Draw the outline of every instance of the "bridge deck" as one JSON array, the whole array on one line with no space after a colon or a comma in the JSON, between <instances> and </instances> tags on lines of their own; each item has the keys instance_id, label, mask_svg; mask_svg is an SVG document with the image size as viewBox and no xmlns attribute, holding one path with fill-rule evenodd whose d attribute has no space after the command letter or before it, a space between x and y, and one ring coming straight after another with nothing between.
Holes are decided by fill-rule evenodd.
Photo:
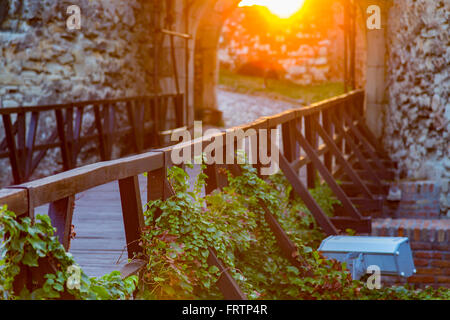
<instances>
[{"instance_id":1,"label":"bridge deck","mask_svg":"<svg viewBox=\"0 0 450 320\"><path fill-rule=\"evenodd\" d=\"M70 251L77 262L89 276L101 276L115 270L119 270L127 261L126 243L118 182L113 182L92 189L76 195L73 219L73 224L75 227L76 237L71 243ZM146 199L146 193L147 189L145 176L140 175L139 179L141 190L141 195L143 206ZM36 208L36 214L47 214L48 205Z\"/></svg>"}]
</instances>

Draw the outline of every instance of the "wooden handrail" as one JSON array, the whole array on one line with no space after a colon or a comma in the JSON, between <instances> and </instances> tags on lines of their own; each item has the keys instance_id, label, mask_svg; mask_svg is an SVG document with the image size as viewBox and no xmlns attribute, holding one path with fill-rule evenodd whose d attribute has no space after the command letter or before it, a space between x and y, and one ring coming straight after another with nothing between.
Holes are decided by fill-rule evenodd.
<instances>
[{"instance_id":1,"label":"wooden handrail","mask_svg":"<svg viewBox=\"0 0 450 320\"><path fill-rule=\"evenodd\" d=\"M163 153L169 154L173 148L179 148L184 145L193 147L194 143L202 143L201 139L164 148L159 152L149 152L120 159L95 163L19 185L25 189L0 189L0 205L6 204L10 210L14 211L18 215L24 215L28 210L28 200L32 201L33 207L51 203L71 195L79 193L100 185L130 177L146 172L164 168ZM364 95L364 91L358 90L327 100L323 101L301 109L293 109L269 117L265 117L248 124L232 128L227 131L271 128L297 118L300 118L342 105L346 102Z\"/></svg>"},{"instance_id":2,"label":"wooden handrail","mask_svg":"<svg viewBox=\"0 0 450 320\"><path fill-rule=\"evenodd\" d=\"M127 102L145 99L160 98L165 98L170 97L178 95L174 93L175 94L153 94L142 96L136 96L123 98L113 99L91 100L81 101L66 103L58 104L54 104L35 106L21 106L8 108L4 108L0 107L0 115L9 114L21 113L28 112L36 112L51 111L61 109L66 109L75 107L80 106L85 106L107 104L112 104L124 102Z\"/></svg>"}]
</instances>

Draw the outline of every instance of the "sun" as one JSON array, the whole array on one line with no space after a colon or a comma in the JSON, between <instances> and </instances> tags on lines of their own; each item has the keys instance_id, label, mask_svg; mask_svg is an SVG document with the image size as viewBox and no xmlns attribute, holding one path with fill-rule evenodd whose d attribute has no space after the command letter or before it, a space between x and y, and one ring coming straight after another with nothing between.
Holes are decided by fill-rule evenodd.
<instances>
[{"instance_id":1,"label":"sun","mask_svg":"<svg viewBox=\"0 0 450 320\"><path fill-rule=\"evenodd\" d=\"M306 0L242 0L239 5L240 7L247 6L258 5L266 7L274 14L281 18L285 19L290 17L301 9L303 5Z\"/></svg>"}]
</instances>

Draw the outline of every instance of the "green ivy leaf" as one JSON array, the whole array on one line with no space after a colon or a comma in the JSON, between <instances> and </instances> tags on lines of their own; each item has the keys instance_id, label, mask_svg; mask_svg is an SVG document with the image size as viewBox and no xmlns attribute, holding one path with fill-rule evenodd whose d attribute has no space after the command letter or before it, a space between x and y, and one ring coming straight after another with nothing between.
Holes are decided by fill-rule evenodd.
<instances>
[{"instance_id":1,"label":"green ivy leaf","mask_svg":"<svg viewBox=\"0 0 450 320\"><path fill-rule=\"evenodd\" d=\"M39 256L33 251L27 251L24 255L22 260L23 264L33 267L38 267L38 263L37 263Z\"/></svg>"}]
</instances>

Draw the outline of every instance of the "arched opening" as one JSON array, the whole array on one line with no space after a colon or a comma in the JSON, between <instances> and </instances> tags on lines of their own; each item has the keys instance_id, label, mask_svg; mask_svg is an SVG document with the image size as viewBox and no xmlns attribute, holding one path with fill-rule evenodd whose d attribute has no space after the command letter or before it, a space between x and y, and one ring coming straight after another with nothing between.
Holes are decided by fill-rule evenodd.
<instances>
[{"instance_id":1,"label":"arched opening","mask_svg":"<svg viewBox=\"0 0 450 320\"><path fill-rule=\"evenodd\" d=\"M343 92L355 88L365 87L366 73L367 46L365 22L366 14L366 7L358 2L330 0L314 1L306 0L301 10L288 19L279 19L270 23L262 21L249 21L249 12L260 12L260 16L265 16L268 21L274 17L267 17L268 8L263 9L250 7L241 7L242 4L251 3L256 1L222 1L208 3L199 22L195 38L194 61L194 105L198 119L208 120L205 114L218 113L217 89L221 67L228 68L233 74L247 63L251 64L261 60L281 66L280 79L301 86L316 85L326 83L341 83ZM229 28L233 25L246 35L242 38ZM303 104L317 101L317 99L304 99ZM268 50L260 49L271 43ZM272 35L265 36L263 31L267 31ZM248 28L252 23L254 31ZM262 41L262 37L266 38L266 42ZM351 19L354 15L357 19Z\"/></svg>"},{"instance_id":2,"label":"arched opening","mask_svg":"<svg viewBox=\"0 0 450 320\"><path fill-rule=\"evenodd\" d=\"M204 12L199 22L196 34L194 56L194 106L197 117L202 117L204 110L217 110L217 103L216 88L218 80L218 57L217 53L223 24L227 18L237 6L240 0L221 0L219 1L210 1L206 4Z\"/></svg>"}]
</instances>

